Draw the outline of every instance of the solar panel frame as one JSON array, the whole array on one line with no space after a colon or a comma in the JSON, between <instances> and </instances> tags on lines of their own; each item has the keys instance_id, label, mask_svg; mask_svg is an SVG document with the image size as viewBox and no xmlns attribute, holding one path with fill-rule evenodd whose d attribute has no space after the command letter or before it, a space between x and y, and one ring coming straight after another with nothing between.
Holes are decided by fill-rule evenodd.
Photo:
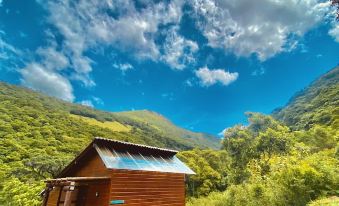
<instances>
[{"instance_id":1,"label":"solar panel frame","mask_svg":"<svg viewBox=\"0 0 339 206\"><path fill-rule=\"evenodd\" d=\"M152 155L143 155L139 153L134 153L132 154L128 151L117 151L112 148L107 148L109 147L95 145L95 149L97 150L99 155L107 168L112 169L136 170L143 171L147 171L164 172L173 173L192 174L196 174L192 170L183 163L174 155L172 157L168 156L164 157L159 155L158 156Z\"/></svg>"}]
</instances>

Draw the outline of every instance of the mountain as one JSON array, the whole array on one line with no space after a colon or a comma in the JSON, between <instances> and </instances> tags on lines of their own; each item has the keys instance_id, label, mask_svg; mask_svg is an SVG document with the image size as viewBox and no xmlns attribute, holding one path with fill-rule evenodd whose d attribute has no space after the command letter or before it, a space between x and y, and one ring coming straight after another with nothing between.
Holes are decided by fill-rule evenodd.
<instances>
[{"instance_id":1,"label":"mountain","mask_svg":"<svg viewBox=\"0 0 339 206\"><path fill-rule=\"evenodd\" d=\"M339 121L338 123L339 115L339 67L336 67L331 70L317 79L306 88L298 93L292 97L285 107L273 111L272 116L288 125L291 128L295 130L307 129L311 128L315 124L326 125L335 128L339 128Z\"/></svg>"},{"instance_id":2,"label":"mountain","mask_svg":"<svg viewBox=\"0 0 339 206\"><path fill-rule=\"evenodd\" d=\"M268 205L276 206L285 205L304 206L339 205L339 130L339 66L319 77L306 88L293 96L285 107L273 111L272 116L258 113L248 112L248 126L236 125L226 131L222 144L222 149L218 151L199 150L185 151L181 152L179 157L191 168L197 173L194 177L187 180L187 194L194 198L187 197L186 206L202 205L207 206L219 206Z\"/></svg>"},{"instance_id":3,"label":"mountain","mask_svg":"<svg viewBox=\"0 0 339 206\"><path fill-rule=\"evenodd\" d=\"M193 132L178 127L161 115L147 110L126 112L107 112L98 110L85 106L70 103L24 88L3 83L0 83L0 104L3 111L3 115L10 117L9 121L13 120L11 117L21 116L25 121L20 122L20 118L15 120L23 124L28 124L28 127L32 127L29 118L39 119L40 115L45 118L41 121L56 129L60 132L60 136L67 134L71 137L74 137L72 132L79 132L79 134L86 136L86 140L96 136L103 136L109 138L113 138L156 146L165 147L181 150L195 147L208 148L218 148L221 140L214 136L206 134ZM32 132L41 132L44 125L40 125L41 127L33 127ZM79 129L72 127L79 124L81 128L88 127L81 132ZM60 115L65 124L59 123L60 119ZM56 134L53 138L59 138Z\"/></svg>"},{"instance_id":4,"label":"mountain","mask_svg":"<svg viewBox=\"0 0 339 206\"><path fill-rule=\"evenodd\" d=\"M140 110L138 111L131 111L114 113L120 116L130 118L136 121L142 122L148 125L167 136L181 137L182 138L189 141L195 145L202 147L201 146L205 145L211 148L219 148L220 144L220 139L216 139L216 137L212 135L204 133L198 133L187 130L176 126L170 121L160 114L152 111L146 110Z\"/></svg>"}]
</instances>

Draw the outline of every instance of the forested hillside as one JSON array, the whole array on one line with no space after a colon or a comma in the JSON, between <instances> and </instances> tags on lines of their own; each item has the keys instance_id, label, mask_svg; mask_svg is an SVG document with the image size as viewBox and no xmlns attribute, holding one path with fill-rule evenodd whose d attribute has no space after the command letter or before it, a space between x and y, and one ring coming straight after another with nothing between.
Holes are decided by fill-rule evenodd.
<instances>
[{"instance_id":1,"label":"forested hillside","mask_svg":"<svg viewBox=\"0 0 339 206\"><path fill-rule=\"evenodd\" d=\"M271 117L263 114L247 112L249 125L237 125L225 131L222 149L218 151L196 149L191 151L185 151L180 154L181 158L196 171L197 175L189 177L187 188L189 196L187 205L226 206L255 206L259 205L263 206L280 205L300 206L309 205L315 206L326 205L339 205L339 124L339 68L337 67L321 77L304 90L293 97L287 106L275 111Z\"/></svg>"},{"instance_id":2,"label":"forested hillside","mask_svg":"<svg viewBox=\"0 0 339 206\"><path fill-rule=\"evenodd\" d=\"M273 117L283 122L293 129L297 130L304 129L308 129L317 124L326 125L335 127L339 127L338 117L339 113L339 94L339 67L336 67L312 83L311 85L295 95L284 108L275 110L273 113Z\"/></svg>"},{"instance_id":3,"label":"forested hillside","mask_svg":"<svg viewBox=\"0 0 339 206\"><path fill-rule=\"evenodd\" d=\"M275 111L272 116L252 112L248 112L248 125L237 125L226 130L220 150L199 149L199 143L206 144L214 139L202 139L204 135L176 128L173 124L160 115L149 111L140 111L117 113L102 112L83 106L68 103L33 92L29 90L6 84L0 84L0 205L38 205L40 200L37 195L43 186L41 180L54 175L95 136L100 136L145 144L184 150L177 155L197 173L187 178L187 205L226 206L302 206L307 205L318 206L326 203L338 205L339 187L339 133L338 129L339 69L335 68L318 79L302 92L298 94L283 108ZM190 142L196 136L198 142Z\"/></svg>"},{"instance_id":4,"label":"forested hillside","mask_svg":"<svg viewBox=\"0 0 339 206\"><path fill-rule=\"evenodd\" d=\"M122 112L114 113L117 115L130 118L139 122L142 122L163 133L164 135L176 137L181 137L188 140L196 145L200 145L201 146L205 145L211 148L215 149L220 148L220 140L216 139L215 136L203 133L198 133L187 130L176 126L171 122L163 116L157 113L147 110L140 110L138 111L134 111Z\"/></svg>"},{"instance_id":5,"label":"forested hillside","mask_svg":"<svg viewBox=\"0 0 339 206\"><path fill-rule=\"evenodd\" d=\"M38 194L43 186L41 180L55 176L58 172L96 136L174 149L185 150L195 147L205 147L218 148L220 140L215 137L198 133L194 133L177 127L168 120L155 113L147 112L149 116L134 118L133 113L126 115L100 111L81 105L68 103L27 89L3 83L0 84L0 205L34 205L39 203ZM146 119L157 118L156 125ZM161 128L162 123L167 126ZM166 131L166 127L171 128Z\"/></svg>"}]
</instances>

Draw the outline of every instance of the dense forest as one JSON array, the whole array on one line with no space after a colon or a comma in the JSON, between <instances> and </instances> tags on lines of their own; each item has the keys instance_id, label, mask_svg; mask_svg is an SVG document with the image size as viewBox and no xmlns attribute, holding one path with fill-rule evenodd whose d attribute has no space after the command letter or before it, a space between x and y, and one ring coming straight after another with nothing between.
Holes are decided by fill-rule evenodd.
<instances>
[{"instance_id":1,"label":"dense forest","mask_svg":"<svg viewBox=\"0 0 339 206\"><path fill-rule=\"evenodd\" d=\"M65 102L16 86L0 83L0 205L39 205L40 199L38 194L44 186L42 180L56 175L60 169L88 144L94 136L98 136L181 150L178 157L188 164L197 174L189 176L187 182L187 205L241 206L246 205L310 205L315 206L327 203L339 204L339 131L339 66L321 77L303 91L294 96L286 106L276 110L270 116L248 111L248 124L235 126L226 130L219 150L218 141L212 136L190 132L176 127L162 116L149 111L115 113L103 112L79 105ZM207 144L209 149L202 147Z\"/></svg>"},{"instance_id":2,"label":"dense forest","mask_svg":"<svg viewBox=\"0 0 339 206\"><path fill-rule=\"evenodd\" d=\"M310 205L315 206L322 205L339 206L339 83L339 67L333 69L318 79L305 89L294 96L285 107L275 110L271 116L257 113L247 113L249 125L236 125L225 132L221 151L195 149L191 151L185 151L180 154L181 158L196 171L197 175L190 177L187 186L189 196L187 205L214 205L219 206L268 205L291 205L295 206Z\"/></svg>"}]
</instances>

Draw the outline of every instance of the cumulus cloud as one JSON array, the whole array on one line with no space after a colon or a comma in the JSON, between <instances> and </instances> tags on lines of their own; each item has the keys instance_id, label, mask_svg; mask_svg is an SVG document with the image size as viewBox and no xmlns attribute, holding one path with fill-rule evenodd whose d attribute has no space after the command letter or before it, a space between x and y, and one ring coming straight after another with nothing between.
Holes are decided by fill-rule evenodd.
<instances>
[{"instance_id":1,"label":"cumulus cloud","mask_svg":"<svg viewBox=\"0 0 339 206\"><path fill-rule=\"evenodd\" d=\"M73 94L73 88L69 80L70 76L62 75L62 71L70 67L70 63L67 56L61 51L56 49L56 44L51 45L46 47L41 47L37 49L36 54L37 59L28 64L23 68L18 71L22 75L21 80L22 84L33 89L64 100L72 102L75 98Z\"/></svg>"},{"instance_id":2,"label":"cumulus cloud","mask_svg":"<svg viewBox=\"0 0 339 206\"><path fill-rule=\"evenodd\" d=\"M237 72L233 73L226 71L222 69L218 69L210 70L209 68L205 67L198 69L195 73L195 74L199 79L202 86L204 86L208 87L217 83L219 83L225 86L226 86L237 80L238 76L239 76Z\"/></svg>"},{"instance_id":3,"label":"cumulus cloud","mask_svg":"<svg viewBox=\"0 0 339 206\"><path fill-rule=\"evenodd\" d=\"M46 68L51 69L62 70L69 66L69 62L67 57L61 52L56 50L56 48L54 47L47 47L45 48L38 48L37 53L42 59L42 62Z\"/></svg>"},{"instance_id":4,"label":"cumulus cloud","mask_svg":"<svg viewBox=\"0 0 339 206\"><path fill-rule=\"evenodd\" d=\"M329 31L329 35L332 36L335 40L335 41L339 43L339 24L337 23L333 25L333 28Z\"/></svg>"},{"instance_id":5,"label":"cumulus cloud","mask_svg":"<svg viewBox=\"0 0 339 206\"><path fill-rule=\"evenodd\" d=\"M177 30L172 30L166 38L165 47L156 43L162 30L168 26L178 25L181 22L183 2L182 0L163 1L158 2L148 1L139 2L139 6L132 0L103 1L89 0L82 0L75 2L67 0L53 1L46 2L42 1L38 1L48 12L48 17L47 22L56 29L57 33L53 34L50 30L46 31L50 39L49 46L39 48L36 52L38 58L28 65L40 65L39 70L35 70L35 72L41 71L40 77L48 74L54 74L61 77L81 82L86 87L92 87L96 85L90 74L93 70L92 66L96 63L88 56L89 52L98 49L112 48L131 56L139 60L149 59L155 61L163 61L171 66L179 69L183 68L185 63L189 63L193 62L192 52L196 51L198 47L197 44L184 38L177 34ZM133 68L132 64L124 63L122 64L113 64L113 67L119 68L124 72ZM38 81L38 79L33 79L26 75L22 80L28 85L31 80ZM30 86L40 90L45 88L32 83ZM26 74L26 71L33 66L24 67L22 74ZM46 86L46 92L50 93L50 88ZM57 42L55 36L60 36ZM169 45L172 43L176 45ZM42 71L45 69L49 71Z\"/></svg>"},{"instance_id":6,"label":"cumulus cloud","mask_svg":"<svg viewBox=\"0 0 339 206\"><path fill-rule=\"evenodd\" d=\"M253 54L257 55L259 59L263 61L281 52L292 49L295 44L296 38L300 37L323 20L330 7L330 2L320 2L317 0L260 0L256 1L240 0L229 0L225 1L219 0L194 0L190 3L195 13L197 26L208 40L210 46L216 48L223 48L225 51L234 53L238 56L243 56L247 57Z\"/></svg>"},{"instance_id":7,"label":"cumulus cloud","mask_svg":"<svg viewBox=\"0 0 339 206\"><path fill-rule=\"evenodd\" d=\"M57 97L66 101L74 101L73 89L68 79L52 70L47 69L43 67L43 65L36 63L31 63L24 68L20 70L22 77L21 82L26 86L36 90L40 91L49 95Z\"/></svg>"},{"instance_id":8,"label":"cumulus cloud","mask_svg":"<svg viewBox=\"0 0 339 206\"><path fill-rule=\"evenodd\" d=\"M38 0L48 13L47 23L54 28L49 30L49 37L53 39L50 45L39 48L36 52L37 57L21 71L23 82L31 87L71 101L74 99L72 87L69 80L81 82L84 87L92 87L97 85L90 75L96 62L89 55L94 51L101 50L106 51L117 50L122 54L127 55L139 61L148 60L165 63L174 69L182 70L190 65L194 65L199 48L198 43L179 34L184 5L192 7L193 11L186 15L192 15L197 27L207 39L209 45L213 48L221 48L238 56L250 56L254 54L263 61L279 53L297 48L298 39L324 19L325 15L329 8L329 3L316 0L260 0L256 1L238 0L193 0L186 3L182 0L160 1L145 0L136 2L132 0L107 0L103 1L91 0L72 1L68 0L52 0L47 2ZM237 79L239 73L230 73L221 69L210 70L206 67L198 69L195 73L202 85L209 86L219 82L226 86ZM50 85L38 85L38 79L45 76L61 80L54 87L68 88L65 96L51 90ZM15 48L3 43L0 36L0 59L8 57L1 51L2 47L13 53L16 52ZM120 69L124 72L134 68L130 63L114 63L113 67ZM338 26L331 30L329 34L338 40ZM35 79L26 73L31 70L36 73L41 72ZM51 82L41 79L41 84ZM50 31L57 31L54 35Z\"/></svg>"},{"instance_id":9,"label":"cumulus cloud","mask_svg":"<svg viewBox=\"0 0 339 206\"><path fill-rule=\"evenodd\" d=\"M180 21L182 14L182 8L183 2L180 0L176 0L168 2L162 2L156 3L152 2L144 3L141 8L136 8L134 1L112 1L110 0L106 1L82 0L75 3L67 0L60 1L52 1L47 4L43 3L50 13L49 21L58 29L65 39L64 44L67 49L79 59L84 58L84 53L88 48L95 47L99 44L106 46L111 46L120 50L128 52L132 52L135 57L142 59L144 58L157 59L159 55L159 50L155 42L156 35L161 25L176 24ZM87 71L90 65L88 64L83 68Z\"/></svg>"},{"instance_id":10,"label":"cumulus cloud","mask_svg":"<svg viewBox=\"0 0 339 206\"><path fill-rule=\"evenodd\" d=\"M194 54L198 51L199 47L197 43L193 41L185 39L177 33L178 27L174 27L167 31L166 30L167 34L164 45L163 44L164 53L161 58L161 59L173 68L176 69L181 70L185 68L186 66L195 62Z\"/></svg>"}]
</instances>

